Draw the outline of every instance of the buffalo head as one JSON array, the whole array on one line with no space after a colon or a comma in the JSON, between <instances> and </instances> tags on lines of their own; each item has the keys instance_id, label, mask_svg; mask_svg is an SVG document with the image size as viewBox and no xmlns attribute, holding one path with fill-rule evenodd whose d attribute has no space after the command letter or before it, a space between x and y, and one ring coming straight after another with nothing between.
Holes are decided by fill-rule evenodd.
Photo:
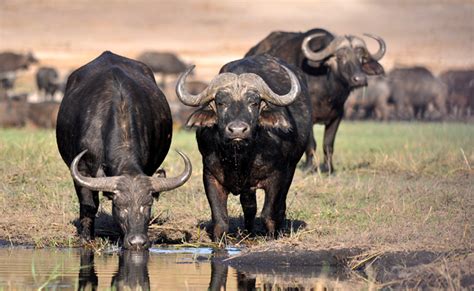
<instances>
[{"instance_id":1,"label":"buffalo head","mask_svg":"<svg viewBox=\"0 0 474 291\"><path fill-rule=\"evenodd\" d=\"M174 189L184 184L189 178L191 174L192 168L190 160L184 153L178 152L183 159L185 164L185 169L179 176L171 178L162 177L157 175L151 177L144 175L125 175L110 177L87 177L82 175L78 169L78 165L81 158L88 150L85 150L78 154L71 164L70 168L73 179L79 185L94 191L103 191L105 195L113 201L112 207L113 216L115 220L120 226L123 233L123 244L126 249L147 249L150 245L147 234L149 221L151 216L151 209L153 202L153 197L157 197L160 192Z\"/></svg>"},{"instance_id":2,"label":"buffalo head","mask_svg":"<svg viewBox=\"0 0 474 291\"><path fill-rule=\"evenodd\" d=\"M313 63L318 65L323 64L331 69L337 76L352 88L363 86L367 85L367 75L378 75L384 73L383 67L377 62L384 56L386 49L386 45L382 38L368 34L364 35L374 39L379 43L379 49L375 54L371 54L368 50L364 40L359 37L350 35L346 36L337 36L332 39L327 46L316 52L311 44L312 41L321 38L328 38L327 33L315 33L306 37L302 43L302 50L305 57Z\"/></svg>"},{"instance_id":3,"label":"buffalo head","mask_svg":"<svg viewBox=\"0 0 474 291\"><path fill-rule=\"evenodd\" d=\"M276 128L289 132L291 125L282 112L274 108L291 104L299 94L301 89L299 81L295 74L289 68L281 66L288 75L291 85L289 92L283 95L277 95L259 75L252 73L235 74L227 72L217 75L203 92L194 96L185 90L185 79L194 67L192 67L180 76L176 88L177 97L185 104L189 106L203 106L191 115L187 123L188 126L209 127L216 125L221 138L226 142L232 142L239 143L252 141L255 136L257 126Z\"/></svg>"}]
</instances>

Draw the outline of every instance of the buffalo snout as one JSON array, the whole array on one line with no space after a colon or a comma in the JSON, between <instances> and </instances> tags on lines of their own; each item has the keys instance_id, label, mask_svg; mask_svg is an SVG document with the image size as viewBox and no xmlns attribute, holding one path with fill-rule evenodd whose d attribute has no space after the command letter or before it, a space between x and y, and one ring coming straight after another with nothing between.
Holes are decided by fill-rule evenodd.
<instances>
[{"instance_id":1,"label":"buffalo snout","mask_svg":"<svg viewBox=\"0 0 474 291\"><path fill-rule=\"evenodd\" d=\"M130 234L132 235L127 235L124 239L124 244L123 244L125 249L136 250L141 250L148 249L150 245L148 238L145 234Z\"/></svg>"},{"instance_id":2,"label":"buffalo snout","mask_svg":"<svg viewBox=\"0 0 474 291\"><path fill-rule=\"evenodd\" d=\"M351 81L353 87L358 87L367 86L367 76L363 73L357 73L352 76Z\"/></svg>"},{"instance_id":3,"label":"buffalo snout","mask_svg":"<svg viewBox=\"0 0 474 291\"><path fill-rule=\"evenodd\" d=\"M242 139L246 139L250 137L250 125L247 123L243 121L232 121L226 126L225 130L226 136L230 139L235 140Z\"/></svg>"}]
</instances>

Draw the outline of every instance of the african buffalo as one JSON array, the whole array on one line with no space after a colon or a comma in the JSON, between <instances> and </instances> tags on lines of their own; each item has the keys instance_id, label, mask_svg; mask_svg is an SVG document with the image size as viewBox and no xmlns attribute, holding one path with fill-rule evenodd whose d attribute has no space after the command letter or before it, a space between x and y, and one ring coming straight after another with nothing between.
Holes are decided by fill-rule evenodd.
<instances>
[{"instance_id":1,"label":"african buffalo","mask_svg":"<svg viewBox=\"0 0 474 291\"><path fill-rule=\"evenodd\" d=\"M387 79L382 76L368 77L368 86L354 90L353 90L345 104L345 117L350 119L369 118L374 118L377 120L388 120L390 113L389 101L390 95L390 87Z\"/></svg>"},{"instance_id":2,"label":"african buffalo","mask_svg":"<svg viewBox=\"0 0 474 291\"><path fill-rule=\"evenodd\" d=\"M334 172L332 158L336 133L344 113L344 103L353 89L367 85L367 75L378 75L383 74L383 67L377 62L385 55L386 45L382 38L368 34L365 35L374 39L379 43L379 50L374 54L369 53L363 38L351 35L337 36L323 29L313 29L304 33L284 32L273 32L248 51L245 57L259 54L266 53L281 59L301 69L306 75L313 108L312 119L313 123L325 124L323 148L324 154L324 161L320 166L321 172ZM316 150L316 141L311 136L306 153L307 159L304 168L312 168L314 151Z\"/></svg>"},{"instance_id":3,"label":"african buffalo","mask_svg":"<svg viewBox=\"0 0 474 291\"><path fill-rule=\"evenodd\" d=\"M40 67L36 74L36 82L39 93L43 93L44 99L50 101L54 100L54 94L59 90L61 83L59 79L59 75L56 69L51 67Z\"/></svg>"},{"instance_id":4,"label":"african buffalo","mask_svg":"<svg viewBox=\"0 0 474 291\"><path fill-rule=\"evenodd\" d=\"M397 117L401 119L425 119L427 110L430 104L434 105L441 117L444 117L446 113L446 105L447 87L426 68L418 66L417 67L401 68L396 68L391 71L388 76L391 89L391 100L395 105Z\"/></svg>"},{"instance_id":5,"label":"african buffalo","mask_svg":"<svg viewBox=\"0 0 474 291\"><path fill-rule=\"evenodd\" d=\"M28 118L27 116L29 122L36 127L43 128L55 128L56 126L57 117L60 105L60 102L50 101L46 101L48 102L29 103L28 110Z\"/></svg>"},{"instance_id":6,"label":"african buffalo","mask_svg":"<svg viewBox=\"0 0 474 291\"><path fill-rule=\"evenodd\" d=\"M269 55L257 55L232 62L223 66L218 74L204 91L195 95L185 91L185 81L192 68L180 76L176 89L178 98L187 106L201 106L189 118L187 125L197 127L196 136L203 163L203 177L206 194L211 207L213 226L213 240L219 240L229 229L229 220L227 210L227 202L228 194L240 195L240 201L244 212L245 228L252 233L257 209L256 200L256 189L265 190L265 201L261 215L269 235L274 236L284 221L286 209L286 198L298 162L303 154L311 132L311 105L304 77L295 67L296 73L289 69L289 65Z\"/></svg>"},{"instance_id":7,"label":"african buffalo","mask_svg":"<svg viewBox=\"0 0 474 291\"><path fill-rule=\"evenodd\" d=\"M474 70L450 70L440 74L439 78L447 85L448 93L447 102L447 106L450 114L455 117L470 117L474 111Z\"/></svg>"},{"instance_id":8,"label":"african buffalo","mask_svg":"<svg viewBox=\"0 0 474 291\"><path fill-rule=\"evenodd\" d=\"M14 87L16 79L16 72L12 71L8 72L6 72L0 73L0 101L5 100L8 98L11 93L11 91Z\"/></svg>"},{"instance_id":9,"label":"african buffalo","mask_svg":"<svg viewBox=\"0 0 474 291\"><path fill-rule=\"evenodd\" d=\"M21 127L25 126L27 120L28 108L29 104L26 100L26 96L24 97L20 98L9 98L3 101L0 101L0 127L6 128L11 127Z\"/></svg>"},{"instance_id":10,"label":"african buffalo","mask_svg":"<svg viewBox=\"0 0 474 291\"><path fill-rule=\"evenodd\" d=\"M64 161L70 168L80 205L80 234L82 239L88 241L94 238L94 220L99 204L98 192L103 191L104 195L112 199L112 210L115 221L119 224L123 234L123 244L125 248L136 249L146 249L150 244L147 234L153 200L162 191L167 191L178 187L185 183L191 174L191 163L185 155L180 153L185 163L185 169L178 177L168 178L153 175L164 159L170 147L172 132L172 118L166 98L156 85L152 72L145 64L105 51L97 58L72 73L67 81L66 92L58 113L56 134L59 151Z\"/></svg>"},{"instance_id":11,"label":"african buffalo","mask_svg":"<svg viewBox=\"0 0 474 291\"><path fill-rule=\"evenodd\" d=\"M163 89L166 87L166 83L165 79L166 75L175 75L179 74L183 72L187 69L188 65L183 62L176 54L169 52L145 51L137 57L137 59L150 67L154 73L161 74L161 80L160 85Z\"/></svg>"},{"instance_id":12,"label":"african buffalo","mask_svg":"<svg viewBox=\"0 0 474 291\"><path fill-rule=\"evenodd\" d=\"M31 63L32 64L36 63L39 61L33 56L32 52L25 55L15 53L11 52L2 52L0 55L0 73L9 72L13 72L22 69L27 69Z\"/></svg>"}]
</instances>

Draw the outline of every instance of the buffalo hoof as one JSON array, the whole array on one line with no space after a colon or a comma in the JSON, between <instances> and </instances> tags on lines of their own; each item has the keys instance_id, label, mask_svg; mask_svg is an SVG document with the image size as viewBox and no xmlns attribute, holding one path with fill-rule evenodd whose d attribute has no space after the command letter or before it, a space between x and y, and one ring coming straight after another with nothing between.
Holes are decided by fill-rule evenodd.
<instances>
[{"instance_id":1,"label":"buffalo hoof","mask_svg":"<svg viewBox=\"0 0 474 291\"><path fill-rule=\"evenodd\" d=\"M332 174L336 171L335 170L333 167L327 166L329 165L325 163L321 163L319 167L320 172L323 173Z\"/></svg>"},{"instance_id":2,"label":"buffalo hoof","mask_svg":"<svg viewBox=\"0 0 474 291\"><path fill-rule=\"evenodd\" d=\"M304 172L315 172L317 169L312 162L307 162L309 161L305 162L301 167L301 170Z\"/></svg>"},{"instance_id":3,"label":"buffalo hoof","mask_svg":"<svg viewBox=\"0 0 474 291\"><path fill-rule=\"evenodd\" d=\"M213 241L219 243L224 241L225 240L225 236L228 232L229 228L228 225L222 224L217 224L214 226L213 233Z\"/></svg>"}]
</instances>

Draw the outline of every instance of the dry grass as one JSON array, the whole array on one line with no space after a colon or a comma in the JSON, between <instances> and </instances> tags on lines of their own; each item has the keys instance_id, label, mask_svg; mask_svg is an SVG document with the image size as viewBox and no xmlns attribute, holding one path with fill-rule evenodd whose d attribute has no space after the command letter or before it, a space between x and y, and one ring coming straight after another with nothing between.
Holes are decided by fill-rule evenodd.
<instances>
[{"instance_id":1,"label":"dry grass","mask_svg":"<svg viewBox=\"0 0 474 291\"><path fill-rule=\"evenodd\" d=\"M271 242L264 236L249 237L240 230L243 226L241 208L237 197L229 196L229 212L231 219L231 234L221 243L246 245L256 248L291 246L308 249L335 247L347 247L411 249L472 249L473 229L474 183L472 166L474 159L474 130L470 124L404 124L346 123L342 125L337 141L335 161L338 171L334 176L309 175L298 170L288 196L287 227L279 240ZM77 246L76 230L72 222L78 215L78 205L69 174L57 151L53 131L0 130L0 211L2 215L0 222L0 237L4 244L31 244L37 246ZM209 243L209 236L204 228L210 223L210 211L201 180L202 164L192 132L181 131L174 134L172 148L179 148L190 156L194 166L194 172L189 182L177 190L163 193L154 207L154 218L149 234L158 243ZM170 176L180 172L182 165L176 153L171 151L163 166ZM118 234L100 218L99 233L106 237ZM110 212L110 202L102 198L102 212ZM322 131L320 127L314 127L319 143ZM264 193L258 193L258 206L262 205ZM263 231L261 223L257 220L257 229Z\"/></svg>"}]
</instances>

